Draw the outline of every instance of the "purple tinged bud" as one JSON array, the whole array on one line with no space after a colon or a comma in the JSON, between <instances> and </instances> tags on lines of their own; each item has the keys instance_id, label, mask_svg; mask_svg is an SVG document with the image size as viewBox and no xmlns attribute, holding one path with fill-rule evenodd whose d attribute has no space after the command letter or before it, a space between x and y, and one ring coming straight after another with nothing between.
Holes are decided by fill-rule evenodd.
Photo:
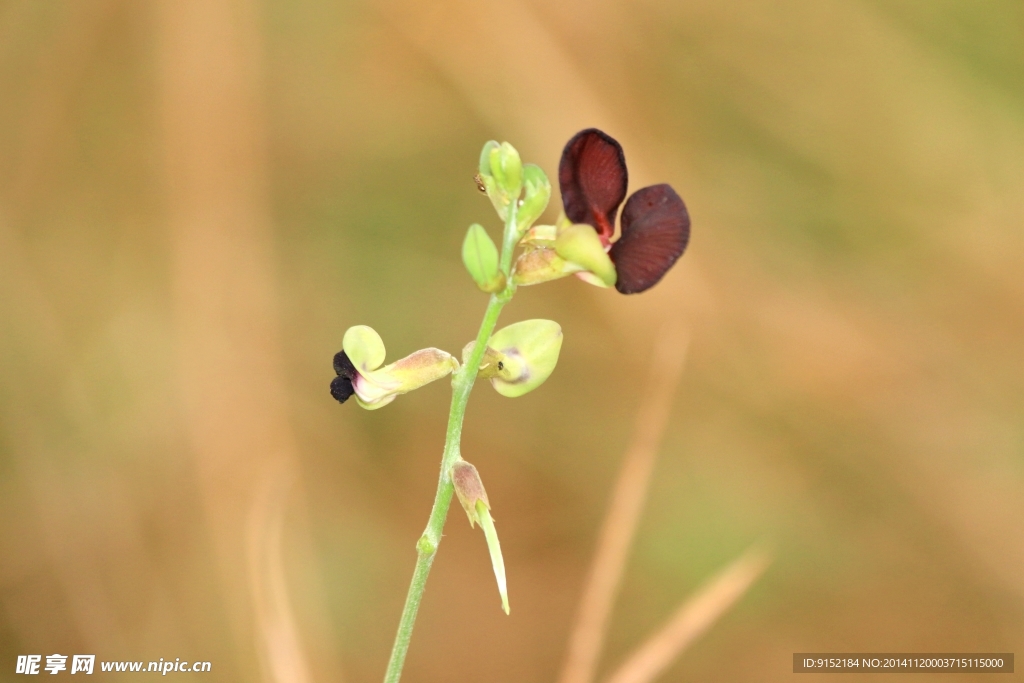
<instances>
[{"instance_id":1,"label":"purple tinged bud","mask_svg":"<svg viewBox=\"0 0 1024 683\"><path fill-rule=\"evenodd\" d=\"M466 512L472 527L481 522L480 521L476 505L479 500L489 509L489 504L484 486L477 470L473 465L464 460L459 460L452 465L450 474L456 494Z\"/></svg>"},{"instance_id":2,"label":"purple tinged bud","mask_svg":"<svg viewBox=\"0 0 1024 683\"><path fill-rule=\"evenodd\" d=\"M510 610L508 599L507 584L503 559L497 534L490 512L490 507L482 481L476 468L471 464L461 459L452 464L450 475L455 492L467 514L472 527L479 523L484 533L504 612L508 614Z\"/></svg>"}]
</instances>

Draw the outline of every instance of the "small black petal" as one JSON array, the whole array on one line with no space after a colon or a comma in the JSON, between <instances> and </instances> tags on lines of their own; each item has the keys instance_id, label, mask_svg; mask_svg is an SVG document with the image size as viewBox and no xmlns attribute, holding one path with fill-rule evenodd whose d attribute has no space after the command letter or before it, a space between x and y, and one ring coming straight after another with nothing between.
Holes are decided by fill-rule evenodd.
<instances>
[{"instance_id":1,"label":"small black petal","mask_svg":"<svg viewBox=\"0 0 1024 683\"><path fill-rule=\"evenodd\" d=\"M358 374L356 369L343 349L334 355L333 366L337 375L348 378L350 380L354 380Z\"/></svg>"},{"instance_id":2,"label":"small black petal","mask_svg":"<svg viewBox=\"0 0 1024 683\"><path fill-rule=\"evenodd\" d=\"M629 294L643 292L656 284L683 253L689 241L690 219L684 202L668 184L662 184L644 188L631 195L622 212L621 236L612 246L609 255L615 265L617 274L616 288L620 293Z\"/></svg>"},{"instance_id":3,"label":"small black petal","mask_svg":"<svg viewBox=\"0 0 1024 683\"><path fill-rule=\"evenodd\" d=\"M330 387L331 395L340 403L344 403L354 392L354 388L352 384L352 380L347 377L339 376L332 380Z\"/></svg>"},{"instance_id":4,"label":"small black petal","mask_svg":"<svg viewBox=\"0 0 1024 683\"><path fill-rule=\"evenodd\" d=\"M623 151L618 142L600 130L591 128L581 131L571 138L564 148L559 167L559 181L565 215L574 223L585 223L595 228L606 245L614 234L616 213L627 193L628 175Z\"/></svg>"}]
</instances>

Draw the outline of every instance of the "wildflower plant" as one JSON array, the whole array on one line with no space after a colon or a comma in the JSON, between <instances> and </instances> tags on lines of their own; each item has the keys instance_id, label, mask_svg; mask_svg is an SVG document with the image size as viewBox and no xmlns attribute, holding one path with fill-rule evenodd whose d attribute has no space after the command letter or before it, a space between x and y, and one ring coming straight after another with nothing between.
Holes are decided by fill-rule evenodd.
<instances>
[{"instance_id":1,"label":"wildflower plant","mask_svg":"<svg viewBox=\"0 0 1024 683\"><path fill-rule=\"evenodd\" d=\"M503 225L500 250L482 224L471 224L463 243L462 256L468 273L479 289L490 296L476 339L463 347L461 364L453 355L435 348L422 349L387 365L384 342L372 328L360 324L345 331L341 350L335 356L331 395L342 404L354 396L356 403L369 411L388 405L400 395L452 374L453 393L437 491L427 525L416 545L418 556L384 682L398 682L419 606L453 495L457 496L472 525L483 529L504 612L510 612L504 563L486 492L477 468L463 459L459 444L468 399L477 377L488 379L498 394L515 398L534 390L546 381L556 367L563 337L559 324L548 320L524 320L495 331L499 315L519 287L537 284L572 275L594 285L633 295L653 287L681 256L689 241L690 221L684 202L668 184L655 185L638 190L626 200L628 177L624 154L618 142L598 129L587 129L576 134L565 146L558 170L563 210L554 225L535 225L551 199L551 183L538 165L523 164L517 151L507 142L488 141L483 147L475 180L479 189L487 195ZM624 200L619 238L614 240L616 215Z\"/></svg>"}]
</instances>

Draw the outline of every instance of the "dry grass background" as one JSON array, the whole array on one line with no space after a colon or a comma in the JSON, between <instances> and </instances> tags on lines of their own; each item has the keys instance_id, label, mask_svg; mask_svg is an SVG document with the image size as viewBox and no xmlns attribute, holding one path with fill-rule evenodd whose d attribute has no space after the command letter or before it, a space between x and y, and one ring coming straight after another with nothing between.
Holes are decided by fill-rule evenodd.
<instances>
[{"instance_id":1,"label":"dry grass background","mask_svg":"<svg viewBox=\"0 0 1024 683\"><path fill-rule=\"evenodd\" d=\"M681 192L695 220L690 251L658 289L628 299L570 280L523 290L503 319L552 318L565 330L562 363L543 389L512 402L481 386L471 402L463 450L486 480L508 564L512 617L501 614L481 537L453 514L424 602L407 666L407 680L554 681L558 675L603 512L645 391L653 341L666 322L686 325L690 346L597 674L602 681L689 595L759 539L771 539L774 561L761 580L666 672L664 680L784 680L794 651L1019 651L1024 633L1024 11L1015 0L695 1L438 2L64 1L1 0L0 16L0 680L11 678L16 654L95 652L100 659L201 659L213 661L211 680L363 681L381 676L435 483L449 394L441 382L371 414L329 399L330 360L349 324L372 324L395 358L428 344L455 351L473 336L485 302L462 271L458 249L465 227L492 214L470 179L480 144L505 138L553 175L561 144L582 126L601 126L624 143L634 187L667 180Z\"/></svg>"}]
</instances>

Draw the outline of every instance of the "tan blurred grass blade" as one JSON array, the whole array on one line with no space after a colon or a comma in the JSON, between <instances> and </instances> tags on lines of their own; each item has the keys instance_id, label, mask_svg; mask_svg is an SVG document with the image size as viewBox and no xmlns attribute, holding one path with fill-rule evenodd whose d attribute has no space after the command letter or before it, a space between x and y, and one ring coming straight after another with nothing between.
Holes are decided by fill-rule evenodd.
<instances>
[{"instance_id":1,"label":"tan blurred grass blade","mask_svg":"<svg viewBox=\"0 0 1024 683\"><path fill-rule=\"evenodd\" d=\"M652 357L648 387L638 413L633 439L622 464L600 534L597 548L584 591L576 621L570 637L567 657L560 679L560 683L590 683L593 678L606 634L609 618L618 590L632 541L646 498L658 450L670 413L671 404L683 366L688 344L687 334L679 323L665 325L659 336Z\"/></svg>"},{"instance_id":2,"label":"tan blurred grass blade","mask_svg":"<svg viewBox=\"0 0 1024 683\"><path fill-rule=\"evenodd\" d=\"M259 661L264 679L292 683L309 680L295 630L281 631L283 625L293 623L287 602L273 597L283 589L283 577L270 553L277 542L272 502L261 502L267 472L289 481L296 476L297 447L288 415L286 386L282 367L269 201L263 98L261 29L258 4L250 0L166 0L158 4L159 46L167 208L170 228L178 368L185 418L221 578L221 588L235 639L237 678L255 680ZM252 533L248 516L254 508L262 528Z\"/></svg>"},{"instance_id":3,"label":"tan blurred grass blade","mask_svg":"<svg viewBox=\"0 0 1024 683\"><path fill-rule=\"evenodd\" d=\"M283 539L285 515L289 492L293 485L294 473L281 467L281 463L272 463L262 476L258 492L250 510L248 530L249 570L257 624L273 679L278 683L307 683L311 680L301 645L299 631L289 597L283 557Z\"/></svg>"},{"instance_id":4,"label":"tan blurred grass blade","mask_svg":"<svg viewBox=\"0 0 1024 683\"><path fill-rule=\"evenodd\" d=\"M721 617L739 598L743 596L769 565L771 560L768 553L755 546L723 570L694 595L683 603L663 627L653 635L642 645L607 679L606 683L651 683L693 642Z\"/></svg>"}]
</instances>

